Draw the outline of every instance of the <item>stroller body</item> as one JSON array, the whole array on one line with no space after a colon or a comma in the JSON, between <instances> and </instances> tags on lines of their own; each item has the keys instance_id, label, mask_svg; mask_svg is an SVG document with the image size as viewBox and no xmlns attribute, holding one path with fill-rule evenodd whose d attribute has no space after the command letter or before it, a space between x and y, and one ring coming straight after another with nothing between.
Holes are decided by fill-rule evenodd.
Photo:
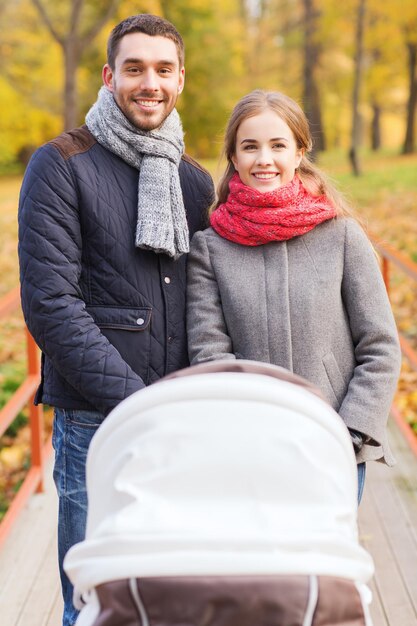
<instances>
[{"instance_id":1,"label":"stroller body","mask_svg":"<svg viewBox=\"0 0 417 626\"><path fill-rule=\"evenodd\" d=\"M200 626L297 626L370 625L367 583L374 573L370 555L359 545L357 527L357 471L349 433L339 416L305 381L275 366L242 361L224 361L189 368L125 399L106 419L93 438L87 461L87 485L89 504L86 539L70 549L64 565L78 595L87 600L76 626L113 626L124 624Z\"/></svg>"}]
</instances>

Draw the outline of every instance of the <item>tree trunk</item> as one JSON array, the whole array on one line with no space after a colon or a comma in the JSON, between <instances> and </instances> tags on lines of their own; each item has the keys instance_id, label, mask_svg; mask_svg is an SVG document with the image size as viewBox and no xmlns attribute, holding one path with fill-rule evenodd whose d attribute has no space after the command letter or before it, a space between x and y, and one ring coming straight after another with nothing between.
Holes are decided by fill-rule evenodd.
<instances>
[{"instance_id":1,"label":"tree trunk","mask_svg":"<svg viewBox=\"0 0 417 626\"><path fill-rule=\"evenodd\" d=\"M403 150L403 154L410 154L414 152L415 126L415 116L417 101L417 44L415 43L408 42L407 46L409 58L409 95L407 107L407 115L406 130Z\"/></svg>"},{"instance_id":2,"label":"tree trunk","mask_svg":"<svg viewBox=\"0 0 417 626\"><path fill-rule=\"evenodd\" d=\"M372 107L373 113L371 129L371 146L373 151L378 151L381 147L381 108L377 103L373 103Z\"/></svg>"},{"instance_id":3,"label":"tree trunk","mask_svg":"<svg viewBox=\"0 0 417 626\"><path fill-rule=\"evenodd\" d=\"M363 44L366 0L359 0L357 16L357 20L355 44L356 51L355 56L355 65L354 80L352 98L352 119L351 142L349 153L349 158L351 163L353 174L358 177L361 173L358 151L360 145L361 135L361 121L359 111L359 99L362 75L363 57Z\"/></svg>"},{"instance_id":4,"label":"tree trunk","mask_svg":"<svg viewBox=\"0 0 417 626\"><path fill-rule=\"evenodd\" d=\"M64 58L64 68L65 72L64 83L64 130L70 130L78 125L78 109L77 86L76 76L79 59L80 61L76 43L73 38L68 38L63 48Z\"/></svg>"},{"instance_id":5,"label":"tree trunk","mask_svg":"<svg viewBox=\"0 0 417 626\"><path fill-rule=\"evenodd\" d=\"M71 9L67 31L63 35L56 27L48 11L49 3L44 0L32 0L43 22L52 36L59 44L63 50L64 64L64 85L63 89L64 105L64 130L68 130L78 125L78 103L76 73L83 52L97 35L116 9L119 0L108 0L95 19L86 26L82 21L81 16L85 0L68 0ZM81 23L85 26L83 34L81 30Z\"/></svg>"},{"instance_id":6,"label":"tree trunk","mask_svg":"<svg viewBox=\"0 0 417 626\"><path fill-rule=\"evenodd\" d=\"M314 159L318 151L325 151L325 138L322 120L319 91L317 86L316 75L316 69L318 65L320 53L320 45L315 41L316 31L316 24L318 13L314 6L314 0L303 0L304 14L304 70L303 74L304 80L303 98L304 110L310 125L310 130L313 140L313 145L312 158Z\"/></svg>"}]
</instances>

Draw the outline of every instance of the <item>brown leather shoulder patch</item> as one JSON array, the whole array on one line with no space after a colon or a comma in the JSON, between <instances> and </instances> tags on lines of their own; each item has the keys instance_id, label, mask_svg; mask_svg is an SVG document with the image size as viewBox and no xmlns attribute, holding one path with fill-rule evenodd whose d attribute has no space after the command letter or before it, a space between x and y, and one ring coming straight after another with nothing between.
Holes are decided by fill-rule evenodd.
<instances>
[{"instance_id":1,"label":"brown leather shoulder patch","mask_svg":"<svg viewBox=\"0 0 417 626\"><path fill-rule=\"evenodd\" d=\"M208 170L206 169L195 160L187 154L184 153L182 156L182 160L188 163L193 166L197 169L211 177L211 176Z\"/></svg>"},{"instance_id":2,"label":"brown leather shoulder patch","mask_svg":"<svg viewBox=\"0 0 417 626\"><path fill-rule=\"evenodd\" d=\"M55 146L61 154L64 159L67 159L73 156L87 151L90 147L96 143L96 140L85 125L83 126L64 133L51 141L49 143Z\"/></svg>"}]
</instances>

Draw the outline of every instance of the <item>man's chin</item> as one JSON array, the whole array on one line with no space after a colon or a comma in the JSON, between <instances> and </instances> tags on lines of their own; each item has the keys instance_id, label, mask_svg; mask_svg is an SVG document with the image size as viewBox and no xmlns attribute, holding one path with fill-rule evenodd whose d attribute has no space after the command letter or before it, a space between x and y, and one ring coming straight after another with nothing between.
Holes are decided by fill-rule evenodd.
<instances>
[{"instance_id":1,"label":"man's chin","mask_svg":"<svg viewBox=\"0 0 417 626\"><path fill-rule=\"evenodd\" d=\"M149 116L144 115L136 116L130 120L133 125L140 130L147 131L153 130L157 128L161 125L164 120L166 116L150 114Z\"/></svg>"},{"instance_id":2,"label":"man's chin","mask_svg":"<svg viewBox=\"0 0 417 626\"><path fill-rule=\"evenodd\" d=\"M153 130L159 127L164 121L170 112L164 107L163 109L162 107L157 111L142 111L132 110L124 112L126 116L133 125L140 130L147 131Z\"/></svg>"}]
</instances>

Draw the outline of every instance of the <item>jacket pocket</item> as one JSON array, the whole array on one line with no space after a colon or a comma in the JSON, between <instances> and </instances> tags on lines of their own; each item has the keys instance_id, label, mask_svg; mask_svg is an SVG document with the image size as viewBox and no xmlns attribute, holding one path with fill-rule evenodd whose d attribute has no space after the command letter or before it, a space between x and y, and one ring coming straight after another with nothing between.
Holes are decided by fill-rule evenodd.
<instances>
[{"instance_id":1,"label":"jacket pocket","mask_svg":"<svg viewBox=\"0 0 417 626\"><path fill-rule=\"evenodd\" d=\"M144 331L149 327L151 319L151 307L131 308L116 306L113 307L105 305L86 306L87 312L91 315L99 328L109 328L132 331Z\"/></svg>"},{"instance_id":2,"label":"jacket pocket","mask_svg":"<svg viewBox=\"0 0 417 626\"><path fill-rule=\"evenodd\" d=\"M346 385L335 358L333 353L329 353L324 356L322 360L330 385L330 386L337 401L340 407L340 405L346 393Z\"/></svg>"},{"instance_id":3,"label":"jacket pocket","mask_svg":"<svg viewBox=\"0 0 417 626\"><path fill-rule=\"evenodd\" d=\"M149 379L149 368L151 337L150 333L152 312L151 307L142 307L138 308L102 305L86 306L86 310L90 315L102 333L120 354L123 359L142 379L147 386Z\"/></svg>"}]
</instances>

